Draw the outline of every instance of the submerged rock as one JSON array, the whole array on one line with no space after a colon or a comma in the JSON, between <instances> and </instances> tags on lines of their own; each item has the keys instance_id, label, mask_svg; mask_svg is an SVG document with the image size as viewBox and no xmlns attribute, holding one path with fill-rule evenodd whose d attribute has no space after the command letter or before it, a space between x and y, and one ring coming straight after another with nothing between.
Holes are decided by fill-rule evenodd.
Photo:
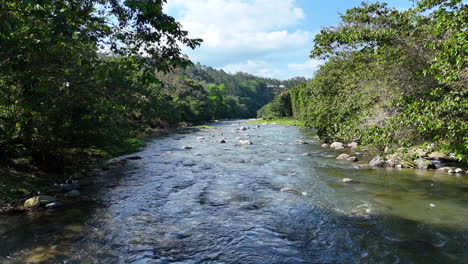
<instances>
[{"instance_id":1,"label":"submerged rock","mask_svg":"<svg viewBox=\"0 0 468 264\"><path fill-rule=\"evenodd\" d=\"M296 195L302 195L302 193L296 190L289 188L284 188L280 189L280 192L284 192L289 193Z\"/></svg>"},{"instance_id":2,"label":"submerged rock","mask_svg":"<svg viewBox=\"0 0 468 264\"><path fill-rule=\"evenodd\" d=\"M306 152L307 153L303 153L302 156L311 156L311 154Z\"/></svg>"},{"instance_id":3,"label":"submerged rock","mask_svg":"<svg viewBox=\"0 0 468 264\"><path fill-rule=\"evenodd\" d=\"M223 139L224 140L220 140L219 143L223 144L227 142Z\"/></svg>"},{"instance_id":4,"label":"submerged rock","mask_svg":"<svg viewBox=\"0 0 468 264\"><path fill-rule=\"evenodd\" d=\"M308 144L308 142L301 140L296 140L296 143L301 145L306 144Z\"/></svg>"},{"instance_id":5,"label":"submerged rock","mask_svg":"<svg viewBox=\"0 0 468 264\"><path fill-rule=\"evenodd\" d=\"M187 146L183 146L182 149L187 149L185 150L192 149L193 149L193 147Z\"/></svg>"},{"instance_id":6,"label":"submerged rock","mask_svg":"<svg viewBox=\"0 0 468 264\"><path fill-rule=\"evenodd\" d=\"M139 160L143 158L139 156L130 156L132 157L128 157L125 159L130 160Z\"/></svg>"},{"instance_id":7,"label":"submerged rock","mask_svg":"<svg viewBox=\"0 0 468 264\"><path fill-rule=\"evenodd\" d=\"M52 203L57 201L57 199L53 197L44 195L40 195L40 196L33 197L25 201L24 206L26 208L36 208L41 206L45 206L47 204Z\"/></svg>"},{"instance_id":8,"label":"submerged rock","mask_svg":"<svg viewBox=\"0 0 468 264\"><path fill-rule=\"evenodd\" d=\"M377 167L383 167L385 166L385 162L384 158L381 157L381 156L377 156L373 158L369 163L370 166Z\"/></svg>"}]
</instances>

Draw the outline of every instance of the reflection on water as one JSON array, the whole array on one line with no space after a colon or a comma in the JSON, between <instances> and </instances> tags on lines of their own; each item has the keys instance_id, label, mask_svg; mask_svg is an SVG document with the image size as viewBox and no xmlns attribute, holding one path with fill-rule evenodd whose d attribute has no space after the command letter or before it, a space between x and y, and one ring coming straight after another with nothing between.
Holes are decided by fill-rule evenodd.
<instances>
[{"instance_id":1,"label":"reflection on water","mask_svg":"<svg viewBox=\"0 0 468 264\"><path fill-rule=\"evenodd\" d=\"M169 136L154 138L149 142L147 149L138 154L143 159L129 161L94 178L91 187L85 188L83 194L97 199L93 202L81 202L62 210L37 212L15 216L0 216L0 262L9 263L463 263L467 259L468 223L467 177L419 170L391 169L356 169L354 164L334 159L339 153L321 147L309 136L294 127L268 125L243 131L236 131L237 122L222 122L209 131L180 131ZM236 138L251 140L253 145L241 147ZM304 195L279 192L281 188L291 188ZM342 183L341 178L352 178L360 183ZM295 140L304 140L312 143L300 146ZM226 144L217 143L225 137ZM191 145L190 151L181 147Z\"/></svg>"}]
</instances>

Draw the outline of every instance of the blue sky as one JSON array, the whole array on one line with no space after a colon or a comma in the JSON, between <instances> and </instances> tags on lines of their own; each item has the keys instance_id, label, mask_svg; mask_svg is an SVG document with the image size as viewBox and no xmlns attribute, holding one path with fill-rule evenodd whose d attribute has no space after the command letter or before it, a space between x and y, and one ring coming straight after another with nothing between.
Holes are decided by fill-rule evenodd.
<instances>
[{"instance_id":1,"label":"blue sky","mask_svg":"<svg viewBox=\"0 0 468 264\"><path fill-rule=\"evenodd\" d=\"M194 61L233 73L240 71L271 78L286 79L301 75L309 79L322 61L309 59L309 53L312 48L314 35L318 33L322 27L334 25L339 22L339 12L343 13L347 9L358 6L363 0L218 0L168 0L164 10L176 18L190 34L191 37L198 37L204 39L202 46L194 50L184 49L185 53ZM386 2L392 7L403 9L412 7L412 2L408 0L392 0Z\"/></svg>"}]
</instances>

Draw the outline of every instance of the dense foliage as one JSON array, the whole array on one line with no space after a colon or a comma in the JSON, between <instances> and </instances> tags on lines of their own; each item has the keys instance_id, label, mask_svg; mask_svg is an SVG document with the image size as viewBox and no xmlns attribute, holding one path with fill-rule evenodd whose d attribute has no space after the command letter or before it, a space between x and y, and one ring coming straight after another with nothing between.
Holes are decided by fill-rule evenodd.
<instances>
[{"instance_id":1,"label":"dense foliage","mask_svg":"<svg viewBox=\"0 0 468 264\"><path fill-rule=\"evenodd\" d=\"M181 52L181 45L195 49L202 40L187 38L188 33L171 17L163 13L162 7L166 0L149 1L81 0L0 0L0 165L17 166L27 164L34 168L45 169L63 172L80 157L92 155L122 154L139 145L138 140L131 140L138 132L150 127L154 128L177 125L183 122L192 124L219 118L250 117L273 97L272 84L279 85L277 80L270 80L240 73L232 75L199 65L183 69L192 64Z\"/></svg>"},{"instance_id":2,"label":"dense foliage","mask_svg":"<svg viewBox=\"0 0 468 264\"><path fill-rule=\"evenodd\" d=\"M468 7L460 0L416 1L416 7L403 12L381 3L368 4L364 3L359 7L348 10L341 18L341 23L337 26L325 28L316 36L312 57L327 59L312 80L305 85L295 87L289 91L291 99L292 116L301 120L308 126L313 127L324 140L358 141L381 150L434 143L437 149L447 152L452 152L464 160L468 157L468 73L467 68L468 48ZM277 103L264 108L274 108ZM279 97L273 102L280 102ZM280 110L277 115L284 115Z\"/></svg>"}]
</instances>

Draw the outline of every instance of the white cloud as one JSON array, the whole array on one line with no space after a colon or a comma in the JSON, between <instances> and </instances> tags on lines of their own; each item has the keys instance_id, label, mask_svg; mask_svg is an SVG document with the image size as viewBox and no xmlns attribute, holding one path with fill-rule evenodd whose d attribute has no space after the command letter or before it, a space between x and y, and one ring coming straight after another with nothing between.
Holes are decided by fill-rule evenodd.
<instances>
[{"instance_id":1,"label":"white cloud","mask_svg":"<svg viewBox=\"0 0 468 264\"><path fill-rule=\"evenodd\" d=\"M290 72L296 76L304 76L311 77L312 75L319 67L323 62L324 61L313 59L312 59L302 63L292 63L288 64L288 68Z\"/></svg>"},{"instance_id":2,"label":"white cloud","mask_svg":"<svg viewBox=\"0 0 468 264\"><path fill-rule=\"evenodd\" d=\"M259 63L269 57L280 56L287 52L292 52L312 43L312 32L292 29L305 18L304 11L296 6L296 0L169 0L164 11L174 15L182 25L184 29L189 31L191 37L202 38L204 41L201 47L193 51L185 49L192 60L218 67L225 65L241 65L253 67L252 63Z\"/></svg>"},{"instance_id":3,"label":"white cloud","mask_svg":"<svg viewBox=\"0 0 468 264\"><path fill-rule=\"evenodd\" d=\"M282 74L282 72L276 69L270 64L264 61L254 61L248 60L248 61L244 63L232 64L225 65L225 66L220 68L224 70L225 71L230 73L245 72L246 72L259 76L271 78L279 78Z\"/></svg>"}]
</instances>

